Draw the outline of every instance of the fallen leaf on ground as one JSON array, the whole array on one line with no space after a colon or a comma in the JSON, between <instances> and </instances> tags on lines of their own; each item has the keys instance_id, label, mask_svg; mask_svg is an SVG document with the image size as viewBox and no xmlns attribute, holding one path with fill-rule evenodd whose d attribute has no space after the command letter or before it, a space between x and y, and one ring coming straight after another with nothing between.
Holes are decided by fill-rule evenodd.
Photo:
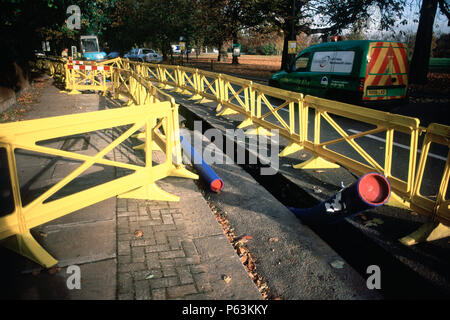
<instances>
[{"instance_id":1,"label":"fallen leaf on ground","mask_svg":"<svg viewBox=\"0 0 450 320\"><path fill-rule=\"evenodd\" d=\"M226 284L227 282L227 284L231 282L231 277L229 276L224 275L222 278L225 282Z\"/></svg>"},{"instance_id":2,"label":"fallen leaf on ground","mask_svg":"<svg viewBox=\"0 0 450 320\"><path fill-rule=\"evenodd\" d=\"M35 276L40 274L41 270L42 269L35 269L31 272L33 273L31 274Z\"/></svg>"},{"instance_id":3,"label":"fallen leaf on ground","mask_svg":"<svg viewBox=\"0 0 450 320\"><path fill-rule=\"evenodd\" d=\"M142 237L143 236L143 232L140 230L136 230L134 233L135 237L138 238Z\"/></svg>"},{"instance_id":4,"label":"fallen leaf on ground","mask_svg":"<svg viewBox=\"0 0 450 320\"><path fill-rule=\"evenodd\" d=\"M40 231L39 234L39 236L43 237L47 237L47 233Z\"/></svg>"},{"instance_id":5,"label":"fallen leaf on ground","mask_svg":"<svg viewBox=\"0 0 450 320\"><path fill-rule=\"evenodd\" d=\"M325 172L325 170L315 170L316 173L321 173Z\"/></svg>"},{"instance_id":6,"label":"fallen leaf on ground","mask_svg":"<svg viewBox=\"0 0 450 320\"><path fill-rule=\"evenodd\" d=\"M374 219L367 221L364 225L367 227L371 227L380 225L384 223L381 219L375 218Z\"/></svg>"},{"instance_id":7,"label":"fallen leaf on ground","mask_svg":"<svg viewBox=\"0 0 450 320\"><path fill-rule=\"evenodd\" d=\"M155 276L153 274L149 274L144 278L147 280L151 279Z\"/></svg>"},{"instance_id":8,"label":"fallen leaf on ground","mask_svg":"<svg viewBox=\"0 0 450 320\"><path fill-rule=\"evenodd\" d=\"M49 269L48 270L48 274L53 275L60 271L62 269L59 267L53 267Z\"/></svg>"},{"instance_id":9,"label":"fallen leaf on ground","mask_svg":"<svg viewBox=\"0 0 450 320\"><path fill-rule=\"evenodd\" d=\"M330 265L334 268L338 269L342 269L343 268L345 263L343 261L339 260L336 260L330 263Z\"/></svg>"},{"instance_id":10,"label":"fallen leaf on ground","mask_svg":"<svg viewBox=\"0 0 450 320\"><path fill-rule=\"evenodd\" d=\"M362 220L367 221L367 217L363 214L360 214L358 215Z\"/></svg>"},{"instance_id":11,"label":"fallen leaf on ground","mask_svg":"<svg viewBox=\"0 0 450 320\"><path fill-rule=\"evenodd\" d=\"M245 255L241 257L240 256L240 260L242 264L244 264L248 261L248 257L249 256Z\"/></svg>"},{"instance_id":12,"label":"fallen leaf on ground","mask_svg":"<svg viewBox=\"0 0 450 320\"><path fill-rule=\"evenodd\" d=\"M269 238L269 242L277 242L280 240L276 237L272 237L274 238Z\"/></svg>"},{"instance_id":13,"label":"fallen leaf on ground","mask_svg":"<svg viewBox=\"0 0 450 320\"><path fill-rule=\"evenodd\" d=\"M239 240L235 241L238 243L236 244L242 244L246 243L250 240L254 238L253 237L248 235L244 236L243 236L237 239Z\"/></svg>"}]
</instances>

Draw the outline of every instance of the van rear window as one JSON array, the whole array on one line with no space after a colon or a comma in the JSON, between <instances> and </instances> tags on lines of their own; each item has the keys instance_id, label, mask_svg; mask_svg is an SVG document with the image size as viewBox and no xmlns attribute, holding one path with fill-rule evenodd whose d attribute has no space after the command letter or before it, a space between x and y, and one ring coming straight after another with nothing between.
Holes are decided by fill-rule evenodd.
<instances>
[{"instance_id":1,"label":"van rear window","mask_svg":"<svg viewBox=\"0 0 450 320\"><path fill-rule=\"evenodd\" d=\"M325 52L314 52L313 59L311 65L311 71L314 72L345 73L349 73L352 71L355 54L355 51L327 51Z\"/></svg>"}]
</instances>

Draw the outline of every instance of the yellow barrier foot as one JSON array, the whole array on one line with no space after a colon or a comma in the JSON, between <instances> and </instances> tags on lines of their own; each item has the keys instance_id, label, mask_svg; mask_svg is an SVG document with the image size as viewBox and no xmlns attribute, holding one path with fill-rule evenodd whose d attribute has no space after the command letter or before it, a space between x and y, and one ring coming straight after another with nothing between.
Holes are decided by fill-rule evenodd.
<instances>
[{"instance_id":1,"label":"yellow barrier foot","mask_svg":"<svg viewBox=\"0 0 450 320\"><path fill-rule=\"evenodd\" d=\"M142 144L135 146L132 147L133 150L145 150L145 143L142 143Z\"/></svg>"},{"instance_id":2,"label":"yellow barrier foot","mask_svg":"<svg viewBox=\"0 0 450 320\"><path fill-rule=\"evenodd\" d=\"M437 222L430 222L423 224L420 228L409 235L404 237L398 240L404 245L409 246L423 242L433 241L445 238L450 236L450 227L446 226L441 223Z\"/></svg>"},{"instance_id":3,"label":"yellow barrier foot","mask_svg":"<svg viewBox=\"0 0 450 320\"><path fill-rule=\"evenodd\" d=\"M174 90L171 90L171 92L179 93L183 92L183 90L179 88L175 88Z\"/></svg>"},{"instance_id":4,"label":"yellow barrier foot","mask_svg":"<svg viewBox=\"0 0 450 320\"><path fill-rule=\"evenodd\" d=\"M192 95L192 92L191 92L187 90L182 90L180 93L180 94L185 95Z\"/></svg>"},{"instance_id":5,"label":"yellow barrier foot","mask_svg":"<svg viewBox=\"0 0 450 320\"><path fill-rule=\"evenodd\" d=\"M166 201L177 202L181 199L177 196L169 193L161 189L154 183L144 186L117 196L119 198L123 198L136 199L147 200Z\"/></svg>"},{"instance_id":6,"label":"yellow barrier foot","mask_svg":"<svg viewBox=\"0 0 450 320\"><path fill-rule=\"evenodd\" d=\"M164 152L158 144L154 141L152 141L152 146L151 150L154 151L160 151ZM133 147L133 150L145 150L145 143L143 143L139 145Z\"/></svg>"},{"instance_id":7,"label":"yellow barrier foot","mask_svg":"<svg viewBox=\"0 0 450 320\"><path fill-rule=\"evenodd\" d=\"M261 135L267 136L271 136L275 135L268 130L262 127L256 127L258 128L253 128L246 131L245 134L248 135Z\"/></svg>"},{"instance_id":8,"label":"yellow barrier foot","mask_svg":"<svg viewBox=\"0 0 450 320\"><path fill-rule=\"evenodd\" d=\"M193 173L185 168L181 166L170 171L169 175L172 176L180 177L185 178L197 180L199 179L199 176L197 174Z\"/></svg>"},{"instance_id":9,"label":"yellow barrier foot","mask_svg":"<svg viewBox=\"0 0 450 320\"><path fill-rule=\"evenodd\" d=\"M216 114L216 116L220 116L231 115L239 114L240 113L230 108L226 108L226 106L223 110Z\"/></svg>"},{"instance_id":10,"label":"yellow barrier foot","mask_svg":"<svg viewBox=\"0 0 450 320\"><path fill-rule=\"evenodd\" d=\"M253 126L253 121L249 118L246 119L237 126L238 129L240 129L251 126L252 124Z\"/></svg>"},{"instance_id":11,"label":"yellow barrier foot","mask_svg":"<svg viewBox=\"0 0 450 320\"><path fill-rule=\"evenodd\" d=\"M410 209L410 203L406 200L401 197L397 194L391 191L391 194L389 199L386 205L403 209Z\"/></svg>"},{"instance_id":12,"label":"yellow barrier foot","mask_svg":"<svg viewBox=\"0 0 450 320\"><path fill-rule=\"evenodd\" d=\"M195 104L199 104L208 103L214 102L215 101L210 99L204 98L203 98L199 101L195 102Z\"/></svg>"},{"instance_id":13,"label":"yellow barrier foot","mask_svg":"<svg viewBox=\"0 0 450 320\"><path fill-rule=\"evenodd\" d=\"M81 92L77 90L73 90L67 93L72 95L76 94L81 94Z\"/></svg>"},{"instance_id":14,"label":"yellow barrier foot","mask_svg":"<svg viewBox=\"0 0 450 320\"><path fill-rule=\"evenodd\" d=\"M202 96L198 94L196 94L194 95L187 100L198 100L202 99Z\"/></svg>"},{"instance_id":15,"label":"yellow barrier foot","mask_svg":"<svg viewBox=\"0 0 450 320\"><path fill-rule=\"evenodd\" d=\"M317 156L313 156L313 157L306 161L302 163L293 166L293 168L298 169L327 169L340 168L339 164L333 163L322 158Z\"/></svg>"},{"instance_id":16,"label":"yellow barrier foot","mask_svg":"<svg viewBox=\"0 0 450 320\"><path fill-rule=\"evenodd\" d=\"M132 138L139 139L145 139L145 132L141 132L136 134L135 134L131 136Z\"/></svg>"},{"instance_id":17,"label":"yellow barrier foot","mask_svg":"<svg viewBox=\"0 0 450 320\"><path fill-rule=\"evenodd\" d=\"M30 232L27 232L22 234L17 234L9 238L5 239L2 243L5 247L37 263L46 268L50 268L59 262L51 256L33 237Z\"/></svg>"},{"instance_id":18,"label":"yellow barrier foot","mask_svg":"<svg viewBox=\"0 0 450 320\"><path fill-rule=\"evenodd\" d=\"M296 143L291 143L283 149L279 154L279 157L284 157L299 151L304 149L304 147Z\"/></svg>"}]
</instances>

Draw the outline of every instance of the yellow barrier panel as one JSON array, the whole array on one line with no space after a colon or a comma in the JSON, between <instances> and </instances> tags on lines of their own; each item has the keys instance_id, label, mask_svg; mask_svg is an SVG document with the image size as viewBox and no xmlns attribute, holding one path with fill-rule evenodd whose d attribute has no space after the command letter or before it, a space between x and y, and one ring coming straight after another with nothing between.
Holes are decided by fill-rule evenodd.
<instances>
[{"instance_id":1,"label":"yellow barrier panel","mask_svg":"<svg viewBox=\"0 0 450 320\"><path fill-rule=\"evenodd\" d=\"M423 142L417 175L411 200L411 209L425 215L429 215L433 219L437 220L447 225L450 225L450 199L446 199L450 175L450 127L448 126L433 123L428 126L426 130L426 134ZM439 187L436 194L433 198L427 197L421 194L421 188L423 185L423 180L425 171L427 164L430 160L430 148L432 143L439 144L447 147L448 151L445 165L441 179L439 181L436 177L432 177L434 181L439 182Z\"/></svg>"},{"instance_id":2,"label":"yellow barrier panel","mask_svg":"<svg viewBox=\"0 0 450 320\"><path fill-rule=\"evenodd\" d=\"M173 122L172 126L175 137L179 137L179 129L178 106L175 102L174 98L163 92L145 80L145 78L131 71L116 69L114 69L113 76L113 82L112 91L116 98L116 99L121 95L129 99L128 105L140 105L165 101L171 102L172 108L172 117ZM178 139L174 139L174 151L175 157L174 162L178 165L182 165L181 146ZM151 145L154 150L160 150L161 148L159 144L155 142ZM133 136L140 139L145 138L145 135L141 133ZM141 144L143 145L136 146L135 149L142 149L146 144Z\"/></svg>"},{"instance_id":3,"label":"yellow barrier panel","mask_svg":"<svg viewBox=\"0 0 450 320\"><path fill-rule=\"evenodd\" d=\"M108 66L100 65L80 65L66 64L66 89L71 90L69 94L78 94L81 92L78 90L88 90L101 91L106 92L108 88L107 80L111 79L111 75L112 67Z\"/></svg>"},{"instance_id":4,"label":"yellow barrier panel","mask_svg":"<svg viewBox=\"0 0 450 320\"><path fill-rule=\"evenodd\" d=\"M5 239L3 244L47 268L54 265L58 262L41 247L31 235L29 229L116 195L123 198L134 198L151 200L178 201L178 197L170 194L158 188L154 182L170 175L191 178L198 178L198 176L188 171L184 167L174 165L172 161L172 152L175 147L174 141L179 141L179 136L172 126L174 111L170 102L162 102L151 105L123 108L48 118L0 125L0 148L7 153L9 176L14 205L13 210L0 218L0 240ZM80 166L30 203L22 207L21 197L14 150L20 149L73 159L83 162ZM128 129L112 142L93 156L85 155L36 145L36 142L88 132L96 131L130 124ZM79 176L94 164L112 166L132 170L134 173L49 202L49 198ZM145 127L145 166L124 163L105 159L106 155L142 127ZM151 141L156 142L166 154L166 160L163 164L152 165ZM159 129L163 124L166 129L164 137Z\"/></svg>"},{"instance_id":5,"label":"yellow barrier panel","mask_svg":"<svg viewBox=\"0 0 450 320\"><path fill-rule=\"evenodd\" d=\"M66 60L61 58L49 57L45 57L47 58L37 58L35 66L38 69L49 73L53 78L57 79L62 82L64 82L66 77L65 67L66 63Z\"/></svg>"},{"instance_id":6,"label":"yellow barrier panel","mask_svg":"<svg viewBox=\"0 0 450 320\"><path fill-rule=\"evenodd\" d=\"M305 140L305 149L311 151L315 157L313 161L319 157L332 162L338 163L359 174L363 174L375 171L385 175L389 180L391 184L392 190L409 200L411 196L413 188L416 164L418 136L421 130L419 126L419 120L415 118L394 114L333 101L310 96L305 96L305 108L309 108L313 109L315 113L314 126L314 141ZM410 141L408 157L408 167L406 181L392 175L393 144L394 134L395 130L406 134L410 137ZM373 135L382 132L386 132L384 146L385 153L383 166L377 161L358 143L354 140L370 135ZM350 134L333 119L331 115L343 117L373 126L376 128L364 130L358 133ZM366 163L360 161L330 149L328 146L345 141ZM324 119L341 137L336 139L325 141L321 141L321 119ZM310 163L304 163L296 167L303 168Z\"/></svg>"}]
</instances>

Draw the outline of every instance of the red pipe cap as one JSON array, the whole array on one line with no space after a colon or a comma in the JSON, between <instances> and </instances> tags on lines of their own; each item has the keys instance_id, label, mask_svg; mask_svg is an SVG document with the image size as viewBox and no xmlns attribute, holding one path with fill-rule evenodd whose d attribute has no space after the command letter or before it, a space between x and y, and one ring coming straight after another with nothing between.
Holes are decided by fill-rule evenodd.
<instances>
[{"instance_id":1,"label":"red pipe cap","mask_svg":"<svg viewBox=\"0 0 450 320\"><path fill-rule=\"evenodd\" d=\"M389 181L383 176L377 173L368 173L360 179L358 186L358 191L362 199L368 203L372 205L377 206L384 204L389 198L391 192L390 187Z\"/></svg>"},{"instance_id":2,"label":"red pipe cap","mask_svg":"<svg viewBox=\"0 0 450 320\"><path fill-rule=\"evenodd\" d=\"M218 179L216 179L211 182L210 187L213 192L218 192L222 190L224 184L222 180Z\"/></svg>"}]
</instances>

